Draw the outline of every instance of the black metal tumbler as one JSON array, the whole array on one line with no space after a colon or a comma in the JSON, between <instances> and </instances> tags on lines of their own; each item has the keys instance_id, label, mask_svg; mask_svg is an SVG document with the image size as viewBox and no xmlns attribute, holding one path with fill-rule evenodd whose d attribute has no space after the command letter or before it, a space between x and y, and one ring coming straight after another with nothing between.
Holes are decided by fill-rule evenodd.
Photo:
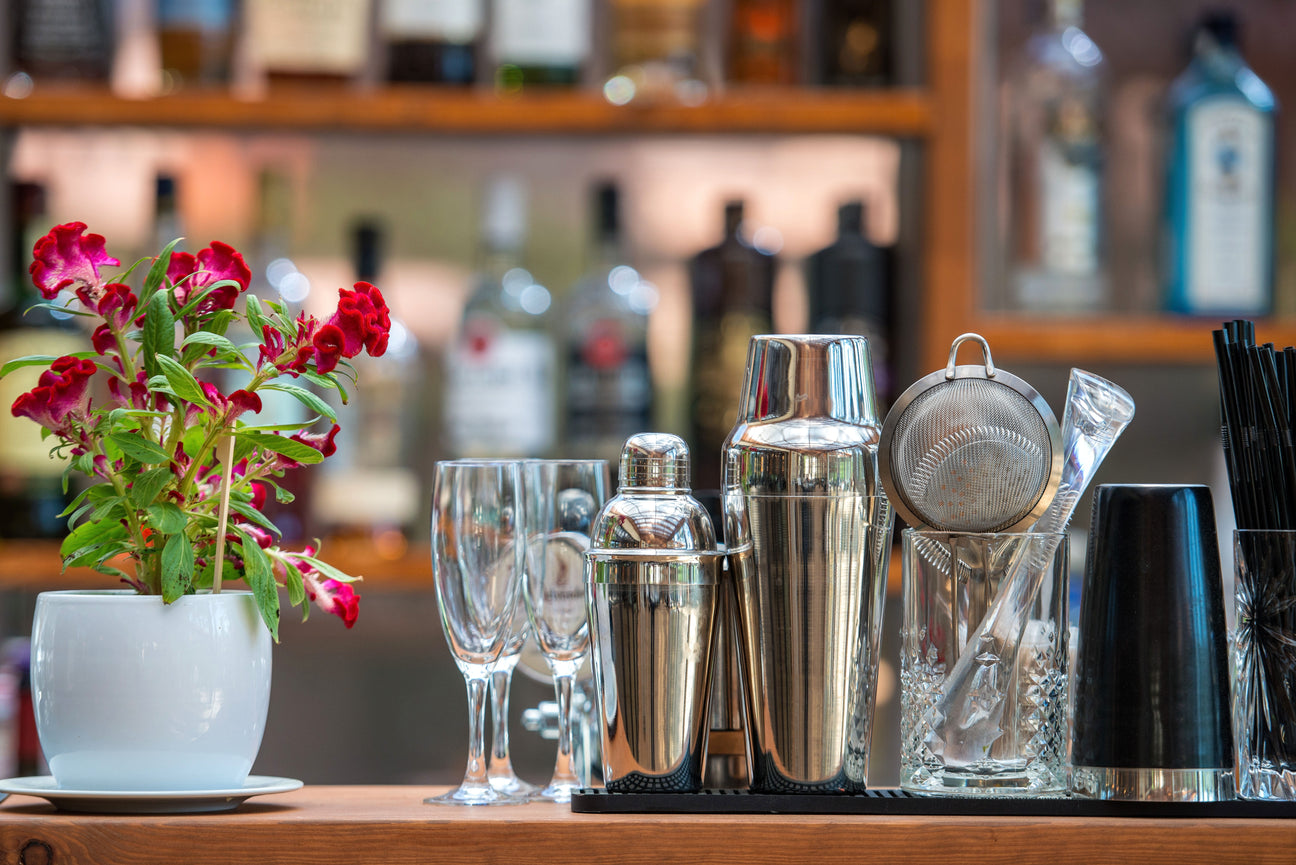
<instances>
[{"instance_id":1,"label":"black metal tumbler","mask_svg":"<svg viewBox=\"0 0 1296 865\"><path fill-rule=\"evenodd\" d=\"M1214 801L1235 798L1225 606L1210 488L1196 485L1102 485L1095 492L1081 600L1075 682L1073 742L1073 788L1077 794L1096 798L1177 801Z\"/></svg>"}]
</instances>

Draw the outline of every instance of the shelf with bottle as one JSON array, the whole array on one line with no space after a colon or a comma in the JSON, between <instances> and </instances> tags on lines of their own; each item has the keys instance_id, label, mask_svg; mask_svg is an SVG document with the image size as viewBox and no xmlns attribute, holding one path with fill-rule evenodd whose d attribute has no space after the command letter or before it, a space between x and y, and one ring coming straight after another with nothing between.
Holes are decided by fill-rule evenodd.
<instances>
[{"instance_id":1,"label":"shelf with bottle","mask_svg":"<svg viewBox=\"0 0 1296 865\"><path fill-rule=\"evenodd\" d=\"M829 133L876 134L920 138L932 133L936 123L931 99L920 89L858 90L808 90L791 87L732 88L699 105L668 103L613 105L600 94L578 89L533 90L505 96L484 88L469 89L419 85L393 85L369 89L290 86L272 88L261 98L245 99L220 91L195 91L144 99L121 98L106 88L72 85L42 89L24 98L0 98L0 127L53 126L147 126L151 127L472 134Z\"/></svg>"}]
</instances>

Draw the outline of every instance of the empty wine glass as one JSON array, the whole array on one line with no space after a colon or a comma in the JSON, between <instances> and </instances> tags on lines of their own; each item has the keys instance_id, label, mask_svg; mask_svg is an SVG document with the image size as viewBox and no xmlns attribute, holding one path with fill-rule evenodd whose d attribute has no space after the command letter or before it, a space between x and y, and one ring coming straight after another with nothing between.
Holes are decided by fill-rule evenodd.
<instances>
[{"instance_id":1,"label":"empty wine glass","mask_svg":"<svg viewBox=\"0 0 1296 865\"><path fill-rule=\"evenodd\" d=\"M517 797L526 797L540 788L519 778L514 771L510 758L508 720L510 690L513 672L518 664L524 646L530 634L530 627L524 603L520 597L515 608L510 638L499 659L492 668L490 689L493 724L492 746L488 770L489 781L496 790Z\"/></svg>"},{"instance_id":2,"label":"empty wine glass","mask_svg":"<svg viewBox=\"0 0 1296 865\"><path fill-rule=\"evenodd\" d=\"M589 534L595 518L606 497L609 484L608 466L606 460L528 460L524 467L528 529L528 544L524 596L535 639L553 674L558 707L559 741L554 773L549 785L532 796L565 803L582 784L573 769L571 723L573 682L590 645L584 586L584 554L590 544Z\"/></svg>"},{"instance_id":3,"label":"empty wine glass","mask_svg":"<svg viewBox=\"0 0 1296 865\"><path fill-rule=\"evenodd\" d=\"M433 495L432 540L433 570L441 621L450 650L467 683L469 718L469 754L464 780L457 789L424 801L437 804L503 804L521 801L493 788L489 780L484 745L485 705L491 672L509 642L519 595L526 552L525 515L520 463L514 461L449 461L436 464Z\"/></svg>"}]
</instances>

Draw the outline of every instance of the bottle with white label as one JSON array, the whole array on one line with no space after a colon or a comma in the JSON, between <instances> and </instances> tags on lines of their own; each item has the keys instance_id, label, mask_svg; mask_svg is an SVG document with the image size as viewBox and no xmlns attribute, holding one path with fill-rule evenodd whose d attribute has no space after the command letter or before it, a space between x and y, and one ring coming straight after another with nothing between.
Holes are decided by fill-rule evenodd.
<instances>
[{"instance_id":1,"label":"bottle with white label","mask_svg":"<svg viewBox=\"0 0 1296 865\"><path fill-rule=\"evenodd\" d=\"M556 423L556 349L546 316L551 304L550 292L522 267L521 257L526 233L524 188L515 177L497 177L488 188L483 223L483 251L476 284L466 304L460 331L448 357L445 399L447 443L453 455L463 457L539 457L549 455L554 448Z\"/></svg>"},{"instance_id":2,"label":"bottle with white label","mask_svg":"<svg viewBox=\"0 0 1296 865\"><path fill-rule=\"evenodd\" d=\"M1204 15L1194 37L1192 60L1170 89L1171 137L1165 188L1164 227L1164 257L1167 309L1176 312L1205 315L1263 315L1272 308L1274 271L1274 140L1276 101L1272 92L1246 64L1238 49L1237 22L1231 13L1217 12Z\"/></svg>"},{"instance_id":3,"label":"bottle with white label","mask_svg":"<svg viewBox=\"0 0 1296 865\"><path fill-rule=\"evenodd\" d=\"M591 51L592 0L493 0L490 35L491 52L495 63L497 87L508 92L527 85L574 85L578 83Z\"/></svg>"},{"instance_id":4,"label":"bottle with white label","mask_svg":"<svg viewBox=\"0 0 1296 865\"><path fill-rule=\"evenodd\" d=\"M1103 194L1102 114L1104 94L1104 59L1100 48L1083 32L1080 0L1051 0L1049 20L1030 37L1010 76L1009 201L1005 261L1012 305L1019 309L1046 312L1096 311L1107 303L1102 212Z\"/></svg>"},{"instance_id":5,"label":"bottle with white label","mask_svg":"<svg viewBox=\"0 0 1296 865\"><path fill-rule=\"evenodd\" d=\"M249 50L254 65L265 72L272 83L336 83L357 78L363 73L370 51L372 0L246 0L244 14Z\"/></svg>"},{"instance_id":6,"label":"bottle with white label","mask_svg":"<svg viewBox=\"0 0 1296 865\"><path fill-rule=\"evenodd\" d=\"M627 263L621 243L619 188L609 181L596 185L593 196L594 250L592 266L573 288L564 305L566 388L563 451L572 458L599 458L616 461L628 437L653 428L653 388L647 348L648 318L658 301L658 291Z\"/></svg>"}]
</instances>

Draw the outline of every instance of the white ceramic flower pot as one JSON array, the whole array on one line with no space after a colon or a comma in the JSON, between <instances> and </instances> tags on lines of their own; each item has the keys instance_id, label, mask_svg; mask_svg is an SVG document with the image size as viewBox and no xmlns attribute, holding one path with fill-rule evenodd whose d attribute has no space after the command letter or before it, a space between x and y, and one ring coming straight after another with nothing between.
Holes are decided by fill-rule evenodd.
<instances>
[{"instance_id":1,"label":"white ceramic flower pot","mask_svg":"<svg viewBox=\"0 0 1296 865\"><path fill-rule=\"evenodd\" d=\"M271 681L271 639L248 592L188 595L167 606L159 596L142 596L126 591L45 592L38 596L33 624L31 670L35 715L40 741L56 783L62 789L128 791L194 791L238 788L245 782L260 746L267 714Z\"/></svg>"}]
</instances>

